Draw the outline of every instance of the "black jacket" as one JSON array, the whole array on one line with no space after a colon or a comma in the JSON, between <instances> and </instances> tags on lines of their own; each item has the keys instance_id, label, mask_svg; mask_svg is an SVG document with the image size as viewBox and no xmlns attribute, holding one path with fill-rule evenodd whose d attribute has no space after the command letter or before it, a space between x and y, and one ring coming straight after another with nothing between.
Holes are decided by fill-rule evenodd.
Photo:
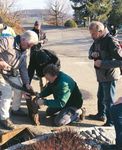
<instances>
[{"instance_id":1,"label":"black jacket","mask_svg":"<svg viewBox=\"0 0 122 150\"><path fill-rule=\"evenodd\" d=\"M49 64L54 64L58 66L60 69L60 61L56 54L52 51L46 50L47 49L42 49L38 51L36 51L30 56L30 60L28 68L28 74L30 79L30 83L34 75L35 70L36 72L36 73L38 77L42 77L44 76L43 73L43 69Z\"/></svg>"},{"instance_id":2,"label":"black jacket","mask_svg":"<svg viewBox=\"0 0 122 150\"><path fill-rule=\"evenodd\" d=\"M98 52L99 54L99 58L97 58L103 61L117 60L121 60L122 58L122 49L117 39L113 38L111 35L107 34L107 35L99 39L94 41L89 51L89 58L92 59L93 59L92 56L92 52ZM119 79L120 73L120 69L118 68L111 68L107 69L101 68L95 68L98 82L106 82L115 80Z\"/></svg>"}]
</instances>

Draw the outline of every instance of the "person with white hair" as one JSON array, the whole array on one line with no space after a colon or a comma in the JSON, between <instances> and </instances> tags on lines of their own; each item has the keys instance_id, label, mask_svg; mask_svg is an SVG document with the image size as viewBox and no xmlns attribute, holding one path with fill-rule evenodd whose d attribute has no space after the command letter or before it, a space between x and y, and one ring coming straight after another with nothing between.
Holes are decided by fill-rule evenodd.
<instances>
[{"instance_id":1,"label":"person with white hair","mask_svg":"<svg viewBox=\"0 0 122 150\"><path fill-rule=\"evenodd\" d=\"M119 79L120 75L120 68L113 68L115 67L107 68L102 68L98 66L99 60L107 61L108 60L118 60L121 58L122 58L121 48L119 43L117 39L113 38L108 32L105 27L104 24L98 21L94 21L90 24L89 29L90 33L94 41L89 51L89 59L93 59L98 83L98 95L97 93L98 100L97 105L98 109L98 113L95 115L89 115L89 119L90 118L94 120L105 121L106 119L106 124L105 122L104 126L109 126L113 125L110 113L110 109L113 104L115 100L116 86L116 81Z\"/></svg>"},{"instance_id":2,"label":"person with white hair","mask_svg":"<svg viewBox=\"0 0 122 150\"><path fill-rule=\"evenodd\" d=\"M4 74L9 80L9 81L13 80L18 77L18 71L20 74L20 76L23 84L26 89L31 90L32 90L32 88L29 83L28 70L27 72L26 61L26 49L29 49L34 45L38 43L38 37L36 33L32 31L28 30L22 34L15 37L15 38L11 36L0 37L0 123L4 128L9 129L13 129L16 127L10 119L10 115L9 112L10 106L12 99L11 100L12 94L12 88L8 81L4 78Z\"/></svg>"}]
</instances>

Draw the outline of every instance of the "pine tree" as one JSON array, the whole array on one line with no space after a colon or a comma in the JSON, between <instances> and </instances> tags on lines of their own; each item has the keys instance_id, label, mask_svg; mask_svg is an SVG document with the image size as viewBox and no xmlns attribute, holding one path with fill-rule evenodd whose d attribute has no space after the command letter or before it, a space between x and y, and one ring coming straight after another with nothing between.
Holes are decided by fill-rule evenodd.
<instances>
[{"instance_id":1,"label":"pine tree","mask_svg":"<svg viewBox=\"0 0 122 150\"><path fill-rule=\"evenodd\" d=\"M112 10L110 14L110 16L108 20L108 23L111 25L117 26L117 27L122 24L122 0L114 0Z\"/></svg>"},{"instance_id":2,"label":"pine tree","mask_svg":"<svg viewBox=\"0 0 122 150\"><path fill-rule=\"evenodd\" d=\"M90 0L87 4L87 9L89 13L89 18L90 16L91 20L95 20L103 22L107 21L107 20L112 9L112 4L111 0L96 0L98 1L90 2Z\"/></svg>"}]
</instances>

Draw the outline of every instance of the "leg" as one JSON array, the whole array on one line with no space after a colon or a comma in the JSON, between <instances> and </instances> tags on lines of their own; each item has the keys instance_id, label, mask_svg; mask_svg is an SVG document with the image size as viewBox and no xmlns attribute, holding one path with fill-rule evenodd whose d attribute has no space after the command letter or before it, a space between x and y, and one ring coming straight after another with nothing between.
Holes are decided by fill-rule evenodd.
<instances>
[{"instance_id":1,"label":"leg","mask_svg":"<svg viewBox=\"0 0 122 150\"><path fill-rule=\"evenodd\" d=\"M0 76L0 89L1 93L0 102L0 122L3 127L7 129L14 129L15 127L12 122L11 122L9 118L10 116L9 117L9 112L11 101L12 93L12 89L10 85L5 81L1 75Z\"/></svg>"},{"instance_id":2,"label":"leg","mask_svg":"<svg viewBox=\"0 0 122 150\"><path fill-rule=\"evenodd\" d=\"M97 103L98 113L95 115L89 115L89 118L94 120L105 121L106 115L106 108L105 103L103 97L103 87L102 83L99 82L98 87L98 91L97 96L98 100Z\"/></svg>"},{"instance_id":3,"label":"leg","mask_svg":"<svg viewBox=\"0 0 122 150\"><path fill-rule=\"evenodd\" d=\"M69 107L62 109L59 114L55 117L54 121L55 125L59 126L66 125L78 119L79 119L80 115L82 114L82 110L80 109L79 109L72 107Z\"/></svg>"},{"instance_id":4,"label":"leg","mask_svg":"<svg viewBox=\"0 0 122 150\"><path fill-rule=\"evenodd\" d=\"M115 128L116 134L116 143L117 147L122 149L122 104L120 104L112 106L111 110L111 114Z\"/></svg>"},{"instance_id":5,"label":"leg","mask_svg":"<svg viewBox=\"0 0 122 150\"><path fill-rule=\"evenodd\" d=\"M99 83L97 96L98 100L97 104L98 110L98 115L101 116L105 116L106 113L105 112L106 108L105 103L103 97L103 88L102 83Z\"/></svg>"},{"instance_id":6,"label":"leg","mask_svg":"<svg viewBox=\"0 0 122 150\"><path fill-rule=\"evenodd\" d=\"M107 82L103 83L104 93L104 100L106 104L106 116L107 118L106 125L109 124L107 125L111 124L110 125L112 124L112 119L110 113L110 109L113 104L115 100L115 95L116 85L116 81L110 81L112 82Z\"/></svg>"},{"instance_id":7,"label":"leg","mask_svg":"<svg viewBox=\"0 0 122 150\"><path fill-rule=\"evenodd\" d=\"M46 116L52 116L59 112L61 109L56 108L52 108L48 107L46 111Z\"/></svg>"},{"instance_id":8,"label":"leg","mask_svg":"<svg viewBox=\"0 0 122 150\"><path fill-rule=\"evenodd\" d=\"M43 89L43 81L42 77L39 77L39 79L40 91L44 90Z\"/></svg>"},{"instance_id":9,"label":"leg","mask_svg":"<svg viewBox=\"0 0 122 150\"><path fill-rule=\"evenodd\" d=\"M9 118L9 112L10 106L12 99L11 101L12 93L12 89L10 85L3 79L4 78L0 76L0 90L2 93L1 92L0 105L0 116L1 120L5 120L5 119Z\"/></svg>"},{"instance_id":10,"label":"leg","mask_svg":"<svg viewBox=\"0 0 122 150\"><path fill-rule=\"evenodd\" d=\"M12 109L14 111L15 111L19 110L21 103L22 95L22 91L21 91L17 89L13 88L13 93L14 91L13 96ZM19 77L10 77L10 80L20 86L22 86L21 82Z\"/></svg>"}]
</instances>

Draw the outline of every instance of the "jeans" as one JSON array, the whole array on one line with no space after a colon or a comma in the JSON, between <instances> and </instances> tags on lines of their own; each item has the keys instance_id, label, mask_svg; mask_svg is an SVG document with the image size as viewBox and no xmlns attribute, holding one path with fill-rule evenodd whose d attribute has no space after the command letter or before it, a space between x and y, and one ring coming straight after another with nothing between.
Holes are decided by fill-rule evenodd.
<instances>
[{"instance_id":1,"label":"jeans","mask_svg":"<svg viewBox=\"0 0 122 150\"><path fill-rule=\"evenodd\" d=\"M111 111L111 117L112 117L115 128L116 134L116 144L119 150L121 148L122 150L122 104L120 104L112 106Z\"/></svg>"},{"instance_id":2,"label":"jeans","mask_svg":"<svg viewBox=\"0 0 122 150\"><path fill-rule=\"evenodd\" d=\"M99 82L98 91L97 98L98 96L98 114L101 116L106 116L107 118L107 123L112 123L112 121L110 113L110 109L113 104L115 100L116 83L116 82L117 81L112 81L108 82Z\"/></svg>"},{"instance_id":3,"label":"jeans","mask_svg":"<svg viewBox=\"0 0 122 150\"><path fill-rule=\"evenodd\" d=\"M73 107L68 107L61 109L51 108L47 108L46 113L47 116L55 116L54 121L55 125L58 126L63 126L68 124L72 122L77 120L80 116L82 114L82 110L79 108L80 109Z\"/></svg>"}]
</instances>

